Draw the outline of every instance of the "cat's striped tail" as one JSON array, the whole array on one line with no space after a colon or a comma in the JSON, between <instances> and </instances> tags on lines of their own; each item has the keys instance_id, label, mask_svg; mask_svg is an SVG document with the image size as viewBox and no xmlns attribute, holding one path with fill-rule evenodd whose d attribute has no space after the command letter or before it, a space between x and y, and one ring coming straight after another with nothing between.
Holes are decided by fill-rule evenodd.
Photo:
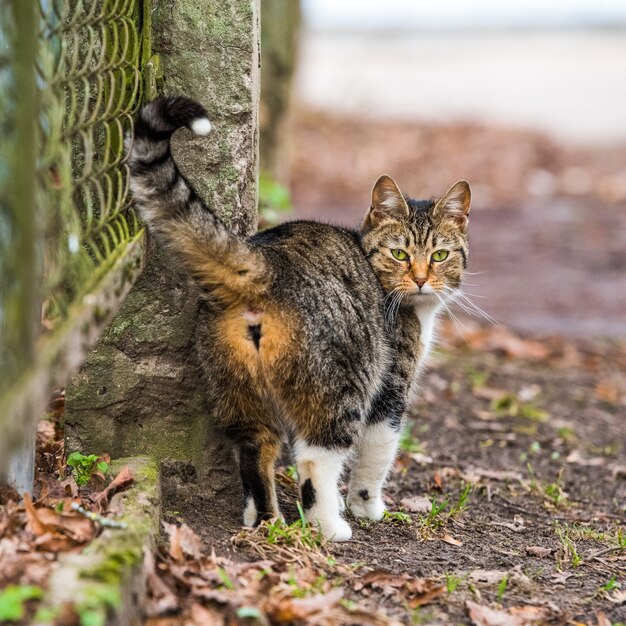
<instances>
[{"instance_id":1,"label":"cat's striped tail","mask_svg":"<svg viewBox=\"0 0 626 626\"><path fill-rule=\"evenodd\" d=\"M263 254L232 232L209 207L205 205L179 170L170 153L170 138L178 128L185 126L200 135L207 135L212 128L206 111L199 103L184 97L161 97L149 103L141 109L134 126L134 136L127 139L128 160L131 176L131 187L136 205L157 240L169 250L201 285L216 294L230 300L259 295L265 292L269 279Z\"/></svg>"}]
</instances>

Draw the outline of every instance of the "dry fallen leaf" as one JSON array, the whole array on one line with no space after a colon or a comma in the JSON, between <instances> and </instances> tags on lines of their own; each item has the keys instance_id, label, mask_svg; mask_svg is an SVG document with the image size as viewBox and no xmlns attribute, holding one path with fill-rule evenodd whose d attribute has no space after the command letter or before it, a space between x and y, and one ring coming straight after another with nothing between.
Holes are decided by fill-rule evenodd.
<instances>
[{"instance_id":1,"label":"dry fallen leaf","mask_svg":"<svg viewBox=\"0 0 626 626\"><path fill-rule=\"evenodd\" d=\"M184 624L191 626L223 626L225 622L224 616L218 611L212 608L208 608L198 603L194 603L191 608L190 613L190 619Z\"/></svg>"},{"instance_id":2,"label":"dry fallen leaf","mask_svg":"<svg viewBox=\"0 0 626 626\"><path fill-rule=\"evenodd\" d=\"M148 594L148 598L144 607L144 612L147 617L155 617L178 609L178 599L165 583L159 577L156 573L155 566L154 556L151 550L144 549L144 572Z\"/></svg>"},{"instance_id":3,"label":"dry fallen leaf","mask_svg":"<svg viewBox=\"0 0 626 626\"><path fill-rule=\"evenodd\" d=\"M526 552L531 555L540 558L544 558L552 553L552 549L539 546L526 546Z\"/></svg>"},{"instance_id":4,"label":"dry fallen leaf","mask_svg":"<svg viewBox=\"0 0 626 626\"><path fill-rule=\"evenodd\" d=\"M26 529L36 537L35 544L39 549L56 552L68 550L79 544L85 543L95 535L95 527L92 521L81 515L73 513L58 513L46 507L35 508L29 494L25 493L24 498L24 506L27 518Z\"/></svg>"},{"instance_id":5,"label":"dry fallen leaf","mask_svg":"<svg viewBox=\"0 0 626 626\"><path fill-rule=\"evenodd\" d=\"M314 614L326 612L336 606L343 597L343 590L339 588L335 588L325 594L321 594L303 598L281 598L277 597L269 598L263 607L265 611L271 618L272 622L281 623L291 623L297 620L303 619Z\"/></svg>"},{"instance_id":6,"label":"dry fallen leaf","mask_svg":"<svg viewBox=\"0 0 626 626\"><path fill-rule=\"evenodd\" d=\"M422 496L412 496L414 497L404 498L400 501L400 505L408 512L422 513L426 513L430 511L432 507L430 499L426 497Z\"/></svg>"},{"instance_id":7,"label":"dry fallen leaf","mask_svg":"<svg viewBox=\"0 0 626 626\"><path fill-rule=\"evenodd\" d=\"M170 543L169 548L169 554L177 561L182 561L186 556L192 559L199 560L202 556L202 542L200 538L190 527L185 524L178 526L163 521L162 524L169 538Z\"/></svg>"},{"instance_id":8,"label":"dry fallen leaf","mask_svg":"<svg viewBox=\"0 0 626 626\"><path fill-rule=\"evenodd\" d=\"M470 579L475 582L479 582L491 584L495 584L500 582L503 578L509 575L509 572L501 570L487 570L479 569L472 571L469 575Z\"/></svg>"},{"instance_id":9,"label":"dry fallen leaf","mask_svg":"<svg viewBox=\"0 0 626 626\"><path fill-rule=\"evenodd\" d=\"M462 546L463 542L453 537L449 534L445 533L442 538L442 542L443 541L451 545L458 546Z\"/></svg>"},{"instance_id":10,"label":"dry fallen leaf","mask_svg":"<svg viewBox=\"0 0 626 626\"><path fill-rule=\"evenodd\" d=\"M92 494L90 497L97 507L94 507L100 511L105 509L110 499L115 493L123 491L129 487L135 481L130 470L127 466L124 466L118 473L111 483L100 493Z\"/></svg>"},{"instance_id":11,"label":"dry fallen leaf","mask_svg":"<svg viewBox=\"0 0 626 626\"><path fill-rule=\"evenodd\" d=\"M466 605L470 619L475 626L540 626L546 623L551 613L545 608L532 606L514 607L507 610L495 609L478 604L467 600Z\"/></svg>"},{"instance_id":12,"label":"dry fallen leaf","mask_svg":"<svg viewBox=\"0 0 626 626\"><path fill-rule=\"evenodd\" d=\"M601 457L584 458L580 450L575 449L565 458L565 462L579 465L592 467L605 465L607 461L605 458Z\"/></svg>"},{"instance_id":13,"label":"dry fallen leaf","mask_svg":"<svg viewBox=\"0 0 626 626\"><path fill-rule=\"evenodd\" d=\"M509 470L496 470L473 467L469 467L468 469L464 470L461 476L464 480L474 483L477 483L484 478L500 481L520 481L524 478L521 473Z\"/></svg>"}]
</instances>

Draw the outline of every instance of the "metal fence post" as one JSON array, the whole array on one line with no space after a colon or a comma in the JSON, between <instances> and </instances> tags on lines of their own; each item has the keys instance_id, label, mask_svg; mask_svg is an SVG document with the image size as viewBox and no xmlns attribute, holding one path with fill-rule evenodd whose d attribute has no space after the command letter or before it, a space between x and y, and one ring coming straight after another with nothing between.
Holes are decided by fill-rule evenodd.
<instances>
[{"instance_id":1,"label":"metal fence post","mask_svg":"<svg viewBox=\"0 0 626 626\"><path fill-rule=\"evenodd\" d=\"M9 344L1 347L10 354L8 360L12 371L7 372L9 381L13 382L18 374L32 364L37 328L37 309L40 261L38 257L37 230L37 218L35 204L36 137L37 107L35 76L35 58L37 47L36 7L33 0L21 0L11 3L13 27L14 33L5 33L13 49L13 65L12 92L19 95L20 102L11 113L14 128L12 149L5 165L10 174L6 181L9 192L2 207L4 213L0 227L11 228L12 250L11 269L1 280L12 280L11 292L6 302L2 302L3 311L2 322L4 329L2 336ZM23 427L22 445L12 454L9 466L9 481L20 491L31 491L33 478L35 434L31 423L25 423Z\"/></svg>"}]
</instances>

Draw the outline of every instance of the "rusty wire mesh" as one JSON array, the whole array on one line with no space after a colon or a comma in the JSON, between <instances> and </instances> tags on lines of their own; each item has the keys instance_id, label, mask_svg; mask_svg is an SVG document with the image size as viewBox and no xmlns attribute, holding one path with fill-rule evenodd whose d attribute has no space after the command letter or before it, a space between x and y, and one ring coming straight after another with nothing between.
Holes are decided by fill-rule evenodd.
<instances>
[{"instance_id":1,"label":"rusty wire mesh","mask_svg":"<svg viewBox=\"0 0 626 626\"><path fill-rule=\"evenodd\" d=\"M0 191L0 421L6 447L28 437L26 425L20 435L14 423L21 420L28 404L25 399L37 385L51 384L60 377L45 375L34 381L33 371L56 368L62 376L76 366L76 351L84 351L94 336L86 328L99 313L96 308L86 316L84 302L97 302L100 285L108 281L107 304L109 314L125 292L119 286L111 296L110 275L129 269L121 263L142 232L132 206L123 142L144 94L144 69L150 65L150 0L7 0L0 5ZM73 344L73 359L66 358L64 342ZM72 323L81 325L80 333L72 331ZM133 263L138 262L135 245Z\"/></svg>"},{"instance_id":2,"label":"rusty wire mesh","mask_svg":"<svg viewBox=\"0 0 626 626\"><path fill-rule=\"evenodd\" d=\"M89 289L98 277L98 269L110 260L138 230L138 223L132 208L123 148L124 133L132 125L132 117L142 97L141 54L141 8L138 0L53 0L40 3L43 49L38 66L43 101L41 121L42 141L39 169L42 184L50 201L47 212L46 235L47 244L44 269L48 291L43 313L46 323L54 324L76 297Z\"/></svg>"}]
</instances>

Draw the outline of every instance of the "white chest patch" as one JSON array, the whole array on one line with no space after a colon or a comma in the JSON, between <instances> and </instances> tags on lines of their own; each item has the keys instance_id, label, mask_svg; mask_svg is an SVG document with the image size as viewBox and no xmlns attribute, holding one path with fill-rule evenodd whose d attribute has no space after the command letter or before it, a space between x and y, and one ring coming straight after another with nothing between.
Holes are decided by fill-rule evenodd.
<instances>
[{"instance_id":1,"label":"white chest patch","mask_svg":"<svg viewBox=\"0 0 626 626\"><path fill-rule=\"evenodd\" d=\"M429 306L422 306L416 307L416 313L420 322L421 329L419 341L422 347L422 352L421 363L428 356L434 337L436 317L440 307L439 303Z\"/></svg>"}]
</instances>

